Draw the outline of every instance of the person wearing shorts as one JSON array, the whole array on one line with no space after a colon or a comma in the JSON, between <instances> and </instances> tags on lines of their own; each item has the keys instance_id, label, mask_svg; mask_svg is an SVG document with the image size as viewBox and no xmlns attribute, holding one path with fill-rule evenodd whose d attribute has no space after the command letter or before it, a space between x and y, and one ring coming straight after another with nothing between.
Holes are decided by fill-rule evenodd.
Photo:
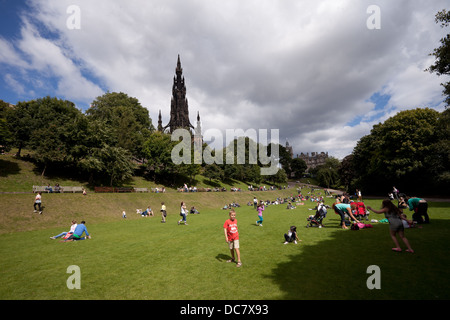
<instances>
[{"instance_id":1,"label":"person wearing shorts","mask_svg":"<svg viewBox=\"0 0 450 320\"><path fill-rule=\"evenodd\" d=\"M390 235L395 245L395 247L391 249L397 252L401 252L402 250L399 243L397 239L397 235L399 236L407 247L406 252L414 253L414 251L411 247L408 240L404 234L404 228L402 220L403 219L402 214L402 210L395 206L390 200L387 199L382 201L382 207L380 210L376 210L368 206L367 208L372 211L378 214L384 213L385 216L389 223L390 228Z\"/></svg>"},{"instance_id":2,"label":"person wearing shorts","mask_svg":"<svg viewBox=\"0 0 450 320\"><path fill-rule=\"evenodd\" d=\"M238 267L242 266L240 257L239 236L236 217L236 213L232 208L229 213L229 219L225 221L224 225L223 225L226 242L227 242L229 247L232 259L228 260L227 262L236 262L237 258L237 262L236 266Z\"/></svg>"}]
</instances>

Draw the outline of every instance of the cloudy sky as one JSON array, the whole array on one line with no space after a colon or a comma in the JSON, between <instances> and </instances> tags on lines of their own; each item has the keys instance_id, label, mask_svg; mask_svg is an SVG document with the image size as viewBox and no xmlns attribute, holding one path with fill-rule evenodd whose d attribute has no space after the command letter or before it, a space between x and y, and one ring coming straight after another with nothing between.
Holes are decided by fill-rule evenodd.
<instances>
[{"instance_id":1,"label":"cloudy sky","mask_svg":"<svg viewBox=\"0 0 450 320\"><path fill-rule=\"evenodd\" d=\"M140 101L148 109L155 127L160 109L164 126L169 120L171 90L178 55L180 55L187 88L191 122L195 125L197 112L200 112L203 131L219 129L225 138L225 129L279 129L279 141L284 145L287 140L297 154L304 152L328 152L330 156L341 158L351 153L357 141L375 125L402 110L428 106L442 112L444 108L441 83L447 80L423 71L435 61L429 55L448 31L434 22L435 13L443 9L450 9L448 0L421 1L417 0L133 0L0 0L0 99L13 104L49 95L73 101L81 109L86 110L95 98L107 92L124 92Z\"/></svg>"}]
</instances>

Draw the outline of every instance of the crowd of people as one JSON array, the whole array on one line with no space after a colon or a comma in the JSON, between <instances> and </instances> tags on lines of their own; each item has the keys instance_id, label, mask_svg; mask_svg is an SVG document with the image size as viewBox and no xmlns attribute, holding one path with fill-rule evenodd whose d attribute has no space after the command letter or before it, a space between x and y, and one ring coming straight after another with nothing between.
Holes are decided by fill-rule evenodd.
<instances>
[{"instance_id":1,"label":"crowd of people","mask_svg":"<svg viewBox=\"0 0 450 320\"><path fill-rule=\"evenodd\" d=\"M332 208L340 218L339 226L343 229L348 229L349 224L360 224L361 213L358 213L358 204L363 204L364 211L362 215L367 217L370 211L376 214L383 214L389 225L390 236L395 245L392 250L398 252L402 251L398 238L402 240L403 244L407 247L406 252L415 253L404 233L405 228L415 228L418 224L429 223L428 204L426 200L418 197L408 197L401 193L394 187L392 192L388 194L389 199L383 200L380 209L375 209L370 206L365 207L360 189L355 191L356 201L354 201L350 195L345 193L336 197L331 207L324 204L324 195L320 192L316 194L314 188L304 195L301 188L297 189L297 195L283 198L278 197L272 200L259 200L255 197L246 204L253 207L257 213L256 226L263 226L263 213L267 206L286 204L286 209L295 209L297 205L304 205L305 200L317 204L315 208L309 210L316 210L316 216L319 212L319 208L324 207ZM232 257L228 262L235 262L239 268L242 264L239 249L239 234L237 230L236 208L241 206L234 200L231 204L225 205L222 209L229 210L229 218L224 225L224 230L226 238ZM69 230L51 237L51 239L62 238L61 242L79 241L91 238L83 220L79 225L74 219ZM177 221L178 225L183 224L188 226L187 219L188 214L199 214L198 210L193 205L189 211L184 200L179 205L179 214L181 218ZM296 226L291 226L284 236L284 244L292 243L296 244L301 241L298 237ZM40 191L35 197L34 206L34 212L42 213L42 195ZM144 211L136 208L136 213L144 217L150 217L155 215L149 204ZM166 223L167 211L165 203L161 201L161 223ZM407 209L413 212L411 221L402 210ZM184 188L188 192L196 192L189 188L185 184ZM122 213L122 217L126 218L125 209ZM325 195L331 196L327 189ZM398 205L392 203L396 198ZM320 220L320 227L324 226Z\"/></svg>"}]
</instances>

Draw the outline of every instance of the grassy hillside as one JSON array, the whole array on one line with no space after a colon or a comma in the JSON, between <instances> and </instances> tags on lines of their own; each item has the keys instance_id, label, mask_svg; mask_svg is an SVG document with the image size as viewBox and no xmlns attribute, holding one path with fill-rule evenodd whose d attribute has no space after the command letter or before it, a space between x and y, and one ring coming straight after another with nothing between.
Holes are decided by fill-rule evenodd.
<instances>
[{"instance_id":1,"label":"grassy hillside","mask_svg":"<svg viewBox=\"0 0 450 320\"><path fill-rule=\"evenodd\" d=\"M0 198L3 213L0 217L0 233L34 230L58 226L65 227L70 219L84 219L93 223L112 221L120 217L124 209L130 218L136 218L136 209L145 209L148 205L158 214L161 206L161 202L165 202L169 215L177 215L181 201L185 201L188 207L194 206L200 210L213 209L220 209L231 202L237 202L244 207L255 195L258 199L273 200L278 197L286 197L294 194L296 189L289 189L277 191L248 192L246 183L235 181L229 181L225 183L212 182L201 176L195 177L195 185L200 188L215 185L223 186L229 190L225 192L212 192L182 193L172 188L166 188L167 193L94 193L85 181L79 181L73 178L57 176L42 176L36 169L32 162L22 159L16 159L12 153L0 156ZM43 193L42 198L44 209L44 214L40 216L33 213L33 204L35 195L31 193L33 185L55 185L57 182L62 186L84 186L88 191L87 195L67 193ZM161 186L140 177L134 177L128 185L134 187L143 187L152 188ZM231 186L241 188L244 192L229 192Z\"/></svg>"},{"instance_id":2,"label":"grassy hillside","mask_svg":"<svg viewBox=\"0 0 450 320\"><path fill-rule=\"evenodd\" d=\"M324 222L324 228L304 228L315 204L307 201L293 210L287 210L285 205L268 206L264 212L264 227L256 226L257 215L253 207L245 205L255 197L267 200L294 195L295 189L254 192L180 193L169 189L167 193L125 193L105 194L90 192L85 196L78 194L43 194L44 211L42 215L33 212L32 184L56 183L53 178L41 177L28 162L2 157L0 181L2 190L27 193L0 193L0 300L96 300L100 299L123 300L336 300L445 300L449 298L450 258L448 243L450 231L449 203L430 203L429 213L432 223L419 228L405 230L415 254L393 252L388 224L373 223L373 228L357 231L339 229L339 217L330 210ZM237 210L243 267L239 268L227 261L230 255L224 236L222 226L229 213L221 207L233 201L242 205ZM72 219L85 220L93 239L63 244L49 237L68 230ZM188 226L177 224L180 201L198 208L201 214L188 216ZM81 289L72 290L67 287L68 266L79 266L81 274ZM378 266L381 271L381 289L370 290L366 284L370 276L368 266ZM284 234L292 224L297 226L301 243L284 245ZM136 209L144 209L149 204L156 213L155 217L143 218L136 214ZM160 223L159 207L163 200L168 208L167 224ZM372 199L365 202L375 208L380 206L380 199ZM79 185L76 180L61 180L57 179L60 184ZM120 217L123 210L127 212L127 220ZM332 204L333 198L327 198L325 203ZM175 316L180 311L171 309ZM372 214L370 218L383 218Z\"/></svg>"},{"instance_id":3,"label":"grassy hillside","mask_svg":"<svg viewBox=\"0 0 450 320\"><path fill-rule=\"evenodd\" d=\"M65 176L64 173L52 174L51 169L47 169L45 175L42 175L31 160L27 156L26 150L21 153L26 155L20 159L14 157L15 149L8 153L0 156L0 192L31 192L33 185L43 185L45 186L49 184L53 186L57 183L62 186L79 186L83 187L87 190L94 190L85 180L81 180L74 176ZM229 190L231 187L240 188L247 191L248 184L244 182L231 179L225 181L211 180L201 175L196 175L191 182L189 178L184 181L177 181L173 187L165 186L166 190L174 192L185 183L189 186L195 186L199 188L205 188L224 187ZM163 187L163 185L145 179L139 176L134 176L130 181L126 182L126 186L135 187L144 187L148 188ZM263 182L268 186L271 184Z\"/></svg>"}]
</instances>

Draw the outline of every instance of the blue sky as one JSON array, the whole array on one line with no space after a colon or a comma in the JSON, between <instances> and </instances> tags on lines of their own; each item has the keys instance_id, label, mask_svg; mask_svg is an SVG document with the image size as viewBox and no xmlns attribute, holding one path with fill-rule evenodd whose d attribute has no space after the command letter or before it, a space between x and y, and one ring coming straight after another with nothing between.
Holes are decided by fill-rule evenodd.
<instances>
[{"instance_id":1,"label":"blue sky","mask_svg":"<svg viewBox=\"0 0 450 320\"><path fill-rule=\"evenodd\" d=\"M328 151L330 155L340 158L350 154L357 141L375 125L402 110L425 107L443 110L442 78L424 71L434 60L429 55L448 31L439 27L434 21L434 14L449 6L446 0L427 2L416 0L380 1L356 0L251 0L222 2L218 0L95 0L36 0L30 1L0 0L0 99L13 104L49 95L72 101L82 110L86 110L94 99L108 91L124 92L140 101L148 110L154 124L161 109L164 125L169 120L171 89L178 54L180 54L187 90L191 122L195 123L196 113L200 112L203 130L220 129L278 129L281 144L288 140L295 153ZM378 18L379 29L372 29L367 26ZM374 4L380 9L376 17L369 9ZM79 22L79 27L73 28L75 22ZM78 15L71 9L74 4Z\"/></svg>"}]
</instances>

